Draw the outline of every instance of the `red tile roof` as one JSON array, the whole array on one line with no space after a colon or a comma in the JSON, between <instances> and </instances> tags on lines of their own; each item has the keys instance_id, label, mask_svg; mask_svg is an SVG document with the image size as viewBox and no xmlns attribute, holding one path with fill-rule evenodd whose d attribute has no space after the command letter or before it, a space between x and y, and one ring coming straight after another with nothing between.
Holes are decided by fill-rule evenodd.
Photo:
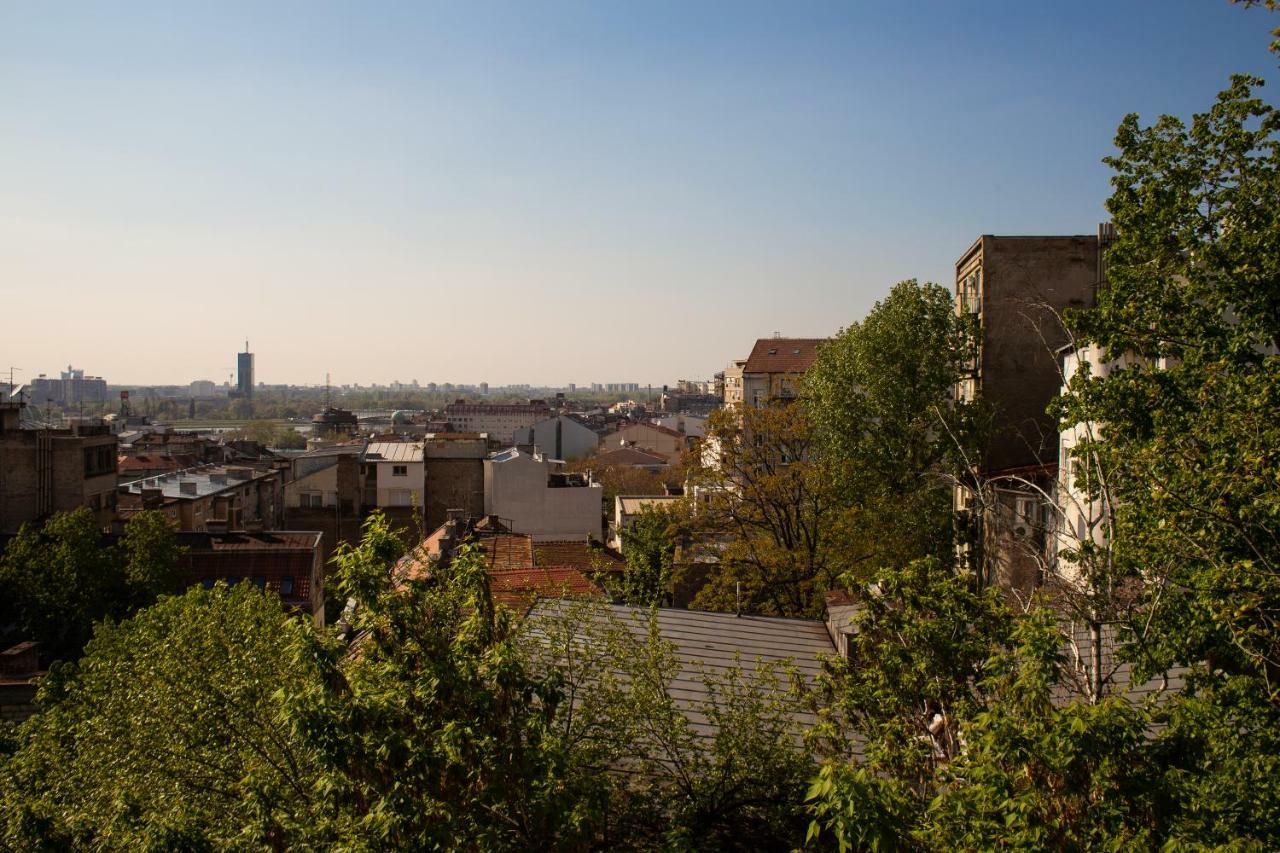
<instances>
[{"instance_id":1,"label":"red tile roof","mask_svg":"<svg viewBox=\"0 0 1280 853\"><path fill-rule=\"evenodd\" d=\"M548 568L537 567L529 569L489 572L492 593L495 600L521 611L526 610L536 598L567 598L598 597L603 595L602 590L577 569L565 567Z\"/></svg>"},{"instance_id":2,"label":"red tile roof","mask_svg":"<svg viewBox=\"0 0 1280 853\"><path fill-rule=\"evenodd\" d=\"M601 571L621 571L625 569L625 562L621 554L607 547L582 541L542 541L534 544L534 555L537 565L545 567L567 567L590 573Z\"/></svg>"},{"instance_id":3,"label":"red tile roof","mask_svg":"<svg viewBox=\"0 0 1280 853\"><path fill-rule=\"evenodd\" d=\"M120 455L118 459L118 472L122 474L140 471L173 471L193 467L199 464L199 457L189 454L162 454Z\"/></svg>"},{"instance_id":4,"label":"red tile roof","mask_svg":"<svg viewBox=\"0 0 1280 853\"><path fill-rule=\"evenodd\" d=\"M826 339L767 338L757 340L743 368L746 373L801 374L810 367L816 358L817 347Z\"/></svg>"}]
</instances>

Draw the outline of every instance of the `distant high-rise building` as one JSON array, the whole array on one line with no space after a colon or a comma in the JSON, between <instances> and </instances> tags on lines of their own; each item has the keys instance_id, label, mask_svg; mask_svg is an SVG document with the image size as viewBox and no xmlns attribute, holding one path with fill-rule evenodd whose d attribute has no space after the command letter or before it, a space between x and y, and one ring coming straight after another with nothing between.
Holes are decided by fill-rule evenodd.
<instances>
[{"instance_id":1,"label":"distant high-rise building","mask_svg":"<svg viewBox=\"0 0 1280 853\"><path fill-rule=\"evenodd\" d=\"M479 390L482 395L487 395L489 392L489 386L487 382L481 382L479 386Z\"/></svg>"},{"instance_id":2,"label":"distant high-rise building","mask_svg":"<svg viewBox=\"0 0 1280 853\"><path fill-rule=\"evenodd\" d=\"M249 351L249 343L246 339L246 347L244 352L237 354L237 390L238 396L249 398L253 397L254 383L254 354Z\"/></svg>"},{"instance_id":3,"label":"distant high-rise building","mask_svg":"<svg viewBox=\"0 0 1280 853\"><path fill-rule=\"evenodd\" d=\"M51 379L41 374L30 383L29 399L36 404L55 402L67 405L72 405L90 402L104 402L108 400L107 384L103 378L85 375L83 370L74 368L69 365L66 371L62 372L59 379Z\"/></svg>"}]
</instances>

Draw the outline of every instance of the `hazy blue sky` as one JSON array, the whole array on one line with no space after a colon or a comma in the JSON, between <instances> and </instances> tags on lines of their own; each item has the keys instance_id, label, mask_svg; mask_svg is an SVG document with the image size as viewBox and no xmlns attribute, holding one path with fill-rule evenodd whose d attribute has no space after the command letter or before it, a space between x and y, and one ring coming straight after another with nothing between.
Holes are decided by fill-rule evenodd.
<instances>
[{"instance_id":1,"label":"hazy blue sky","mask_svg":"<svg viewBox=\"0 0 1280 853\"><path fill-rule=\"evenodd\" d=\"M916 277L951 284L954 261L979 233L1093 233L1108 189L1104 157L1121 116L1203 111L1235 71L1277 77L1267 46L1273 16L1207 0L1077 3L604 3L258 3L0 3L0 367L52 373L70 361L113 382L153 383L225 378L246 336L257 353L259 380L273 382L362 381L655 382L708 376L764 335L824 336L859 317L898 279Z\"/></svg>"}]
</instances>

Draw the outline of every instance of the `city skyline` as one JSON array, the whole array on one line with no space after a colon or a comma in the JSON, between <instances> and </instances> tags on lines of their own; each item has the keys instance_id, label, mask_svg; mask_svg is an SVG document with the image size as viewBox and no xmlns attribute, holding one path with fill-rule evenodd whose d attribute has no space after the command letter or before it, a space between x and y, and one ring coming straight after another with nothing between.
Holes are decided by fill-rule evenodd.
<instances>
[{"instance_id":1,"label":"city skyline","mask_svg":"<svg viewBox=\"0 0 1280 853\"><path fill-rule=\"evenodd\" d=\"M10 322L1 358L23 381L71 362L110 380L178 384L233 375L238 340L254 340L258 379L268 384L318 383L326 371L380 384L415 374L464 383L555 385L617 375L645 384L711 376L758 336L825 337L861 317L899 279L914 277L950 285L955 261L980 233L1089 234L1104 217L1108 173L1101 161L1124 114L1190 116L1241 70L1276 79L1265 47L1269 18L1225 4L1185 2L1148 7L1096 3L1055 9L1032 4L853 9L840 5L657 5L634 9L566 5L462 7L219 4L218 8L87 4L71 15L16 3L0 8L0 107L9 118L0 142L0 270ZM1190 32L1197 49L1178 49Z\"/></svg>"}]
</instances>

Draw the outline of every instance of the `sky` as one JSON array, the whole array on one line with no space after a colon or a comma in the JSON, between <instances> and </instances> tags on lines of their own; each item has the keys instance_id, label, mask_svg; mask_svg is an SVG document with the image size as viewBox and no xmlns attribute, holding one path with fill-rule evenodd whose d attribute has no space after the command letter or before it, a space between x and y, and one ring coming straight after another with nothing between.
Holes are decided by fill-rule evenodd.
<instances>
[{"instance_id":1,"label":"sky","mask_svg":"<svg viewBox=\"0 0 1280 853\"><path fill-rule=\"evenodd\" d=\"M1278 61L1266 49L1280 16L1209 0L1149 2L532 2L0 3L0 373L25 380L74 365L118 385L224 381L248 338L262 383L409 382L568 384L707 378L764 336L826 337L860 318L897 281L912 277L953 286L955 261L979 234L1094 234L1109 190L1105 157L1121 117L1203 112L1235 72L1265 76L1273 104Z\"/></svg>"}]
</instances>

